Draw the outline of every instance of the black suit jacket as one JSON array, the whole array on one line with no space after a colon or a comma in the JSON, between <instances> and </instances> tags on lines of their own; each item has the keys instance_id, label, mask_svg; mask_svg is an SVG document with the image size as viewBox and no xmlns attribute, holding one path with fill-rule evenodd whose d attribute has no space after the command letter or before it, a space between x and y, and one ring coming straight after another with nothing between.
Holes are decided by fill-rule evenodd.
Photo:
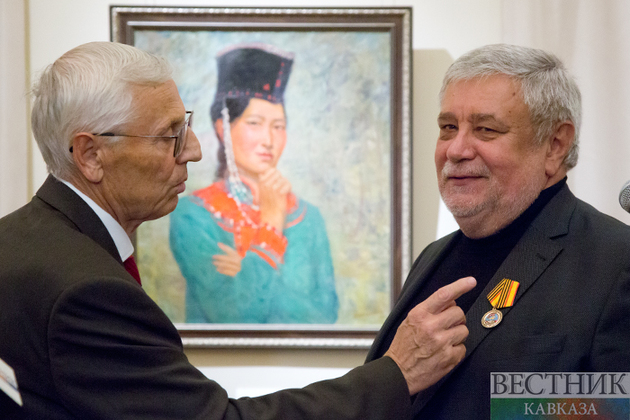
<instances>
[{"instance_id":1,"label":"black suit jacket","mask_svg":"<svg viewBox=\"0 0 630 420\"><path fill-rule=\"evenodd\" d=\"M260 398L232 400L218 384L207 379L186 360L177 330L165 315L124 269L113 241L98 217L74 192L50 176L29 204L0 220L0 357L14 368L24 405L21 409L0 391L0 419L373 419L408 418L410 411L408 388L398 368L390 358L355 369L340 379L317 383L300 390L283 391Z\"/></svg>"},{"instance_id":2,"label":"black suit jacket","mask_svg":"<svg viewBox=\"0 0 630 420\"><path fill-rule=\"evenodd\" d=\"M470 334L465 344L467 349L466 357L454 371L435 386L415 396L413 409L417 419L490 419L490 372L630 371L630 227L598 211L575 197L565 185L544 208L508 256L465 316ZM377 359L385 352L397 327L409 309L413 298L450 250L458 231L429 245L415 262L394 310L383 326L368 356L368 361ZM520 282L514 306L503 310L504 319L496 328L486 329L481 324L481 318L491 307L486 296L504 277ZM445 284L457 279L443 279Z\"/></svg>"}]
</instances>

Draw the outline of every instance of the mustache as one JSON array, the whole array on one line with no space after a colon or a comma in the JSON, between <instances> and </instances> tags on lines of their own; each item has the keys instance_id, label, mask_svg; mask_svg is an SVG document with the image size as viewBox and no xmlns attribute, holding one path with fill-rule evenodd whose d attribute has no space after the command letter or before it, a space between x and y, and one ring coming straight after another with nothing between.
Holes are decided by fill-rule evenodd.
<instances>
[{"instance_id":1,"label":"mustache","mask_svg":"<svg viewBox=\"0 0 630 420\"><path fill-rule=\"evenodd\" d=\"M487 166L478 163L472 164L468 163L460 164L447 161L441 171L442 178L463 177L490 177L490 171Z\"/></svg>"}]
</instances>

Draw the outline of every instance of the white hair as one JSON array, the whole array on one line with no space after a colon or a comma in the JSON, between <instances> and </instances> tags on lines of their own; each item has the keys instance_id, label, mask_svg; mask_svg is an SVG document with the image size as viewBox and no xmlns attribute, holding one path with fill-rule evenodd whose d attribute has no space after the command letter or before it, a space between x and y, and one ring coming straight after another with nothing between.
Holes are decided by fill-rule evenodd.
<instances>
[{"instance_id":1,"label":"white hair","mask_svg":"<svg viewBox=\"0 0 630 420\"><path fill-rule=\"evenodd\" d=\"M581 95L578 86L561 61L554 55L539 49L503 44L493 44L475 49L458 58L447 70L440 93L440 103L448 85L454 82L499 74L504 74L520 82L524 102L528 108L536 140L540 145L550 137L559 122L571 121L575 127L575 136L573 144L564 160L565 167L571 170L578 162L578 143L581 120Z\"/></svg>"},{"instance_id":2,"label":"white hair","mask_svg":"<svg viewBox=\"0 0 630 420\"><path fill-rule=\"evenodd\" d=\"M113 130L131 121L134 117L132 98L132 86L156 86L166 82L172 78L172 68L166 60L128 45L109 42L93 42L81 45L67 52L44 70L32 92L34 98L31 119L33 133L50 173L61 179L67 179L76 169L69 149L74 135L80 132L101 133Z\"/></svg>"}]
</instances>

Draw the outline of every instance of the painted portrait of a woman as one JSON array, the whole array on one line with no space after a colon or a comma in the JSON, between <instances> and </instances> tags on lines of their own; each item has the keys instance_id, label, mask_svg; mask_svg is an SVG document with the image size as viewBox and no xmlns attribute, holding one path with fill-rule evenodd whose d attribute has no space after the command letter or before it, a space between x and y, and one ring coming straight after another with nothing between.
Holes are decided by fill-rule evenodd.
<instances>
[{"instance_id":1,"label":"painted portrait of a woman","mask_svg":"<svg viewBox=\"0 0 630 420\"><path fill-rule=\"evenodd\" d=\"M210 184L182 198L170 219L170 247L186 283L186 323L335 323L339 307L329 241L324 220L317 207L293 194L290 181L276 168L287 142L286 128L289 123L285 107L284 96L293 63L293 55L265 43L231 45L217 55L218 81L210 115L219 144L217 155L218 166L214 180L208 180Z\"/></svg>"}]
</instances>

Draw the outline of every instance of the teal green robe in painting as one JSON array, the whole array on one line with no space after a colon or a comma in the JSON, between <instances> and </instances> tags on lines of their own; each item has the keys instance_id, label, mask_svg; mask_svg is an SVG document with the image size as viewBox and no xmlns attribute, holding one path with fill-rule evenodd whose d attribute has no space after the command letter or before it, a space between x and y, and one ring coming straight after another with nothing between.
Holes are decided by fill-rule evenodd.
<instances>
[{"instance_id":1,"label":"teal green robe in painting","mask_svg":"<svg viewBox=\"0 0 630 420\"><path fill-rule=\"evenodd\" d=\"M316 207L292 195L284 231L280 233L266 226L258 224L259 212L246 204L237 205L226 190L225 182L217 182L182 199L170 217L170 247L187 284L186 297L186 323L333 323L337 320L338 302L329 243L322 216ZM234 277L217 273L211 256L224 253L218 246L219 242L236 249L242 257L240 272Z\"/></svg>"}]
</instances>

